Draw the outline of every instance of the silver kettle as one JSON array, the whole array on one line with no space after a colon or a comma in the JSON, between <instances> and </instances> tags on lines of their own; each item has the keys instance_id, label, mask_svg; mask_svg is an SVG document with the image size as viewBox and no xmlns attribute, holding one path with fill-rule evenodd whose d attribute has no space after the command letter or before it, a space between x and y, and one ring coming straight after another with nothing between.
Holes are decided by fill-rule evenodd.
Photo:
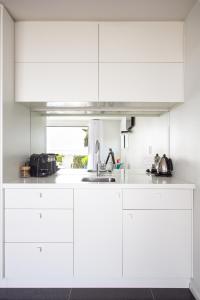
<instances>
[{"instance_id":1,"label":"silver kettle","mask_svg":"<svg viewBox=\"0 0 200 300\"><path fill-rule=\"evenodd\" d=\"M162 158L160 160L158 167L158 175L163 176L172 176L173 167L172 160L169 158L164 154Z\"/></svg>"}]
</instances>

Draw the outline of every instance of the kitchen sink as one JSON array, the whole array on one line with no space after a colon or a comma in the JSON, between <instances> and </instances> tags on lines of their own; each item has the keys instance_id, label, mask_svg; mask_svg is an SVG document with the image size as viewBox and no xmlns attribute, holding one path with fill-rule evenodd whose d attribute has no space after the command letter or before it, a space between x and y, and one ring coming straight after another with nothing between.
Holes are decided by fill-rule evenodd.
<instances>
[{"instance_id":1,"label":"kitchen sink","mask_svg":"<svg viewBox=\"0 0 200 300\"><path fill-rule=\"evenodd\" d=\"M83 180L81 181L86 182L103 182L107 183L114 182L116 181L114 177L85 177L81 179Z\"/></svg>"}]
</instances>

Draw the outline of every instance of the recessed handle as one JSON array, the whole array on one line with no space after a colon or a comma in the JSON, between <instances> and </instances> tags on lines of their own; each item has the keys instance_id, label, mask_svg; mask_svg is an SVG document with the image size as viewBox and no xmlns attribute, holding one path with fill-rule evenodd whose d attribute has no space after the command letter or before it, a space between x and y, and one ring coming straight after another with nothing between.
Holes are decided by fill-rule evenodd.
<instances>
[{"instance_id":1,"label":"recessed handle","mask_svg":"<svg viewBox=\"0 0 200 300\"><path fill-rule=\"evenodd\" d=\"M42 252L43 248L40 246L36 248L39 249L39 252Z\"/></svg>"},{"instance_id":2,"label":"recessed handle","mask_svg":"<svg viewBox=\"0 0 200 300\"><path fill-rule=\"evenodd\" d=\"M134 216L133 217L133 213L129 213L128 215L131 220L133 220Z\"/></svg>"},{"instance_id":3,"label":"recessed handle","mask_svg":"<svg viewBox=\"0 0 200 300\"><path fill-rule=\"evenodd\" d=\"M162 196L161 193L154 193L154 198L157 200L161 200Z\"/></svg>"},{"instance_id":4,"label":"recessed handle","mask_svg":"<svg viewBox=\"0 0 200 300\"><path fill-rule=\"evenodd\" d=\"M41 199L43 197L43 193L39 192L41 193L39 195Z\"/></svg>"}]
</instances>

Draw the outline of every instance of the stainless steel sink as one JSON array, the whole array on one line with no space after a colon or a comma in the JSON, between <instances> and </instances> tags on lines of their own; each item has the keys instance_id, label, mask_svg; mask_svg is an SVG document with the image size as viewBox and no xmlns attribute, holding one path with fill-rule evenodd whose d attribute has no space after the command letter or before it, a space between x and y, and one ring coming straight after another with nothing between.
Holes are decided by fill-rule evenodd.
<instances>
[{"instance_id":1,"label":"stainless steel sink","mask_svg":"<svg viewBox=\"0 0 200 300\"><path fill-rule=\"evenodd\" d=\"M81 181L86 182L103 182L107 183L114 182L116 181L114 177L85 177L81 179L83 180Z\"/></svg>"}]
</instances>

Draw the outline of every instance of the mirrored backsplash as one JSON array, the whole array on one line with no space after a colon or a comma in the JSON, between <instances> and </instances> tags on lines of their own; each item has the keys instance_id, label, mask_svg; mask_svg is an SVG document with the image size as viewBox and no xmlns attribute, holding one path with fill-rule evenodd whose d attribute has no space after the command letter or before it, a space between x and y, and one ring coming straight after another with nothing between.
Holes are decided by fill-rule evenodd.
<instances>
[{"instance_id":1,"label":"mirrored backsplash","mask_svg":"<svg viewBox=\"0 0 200 300\"><path fill-rule=\"evenodd\" d=\"M170 155L169 150L169 113L162 114L161 116L136 116L134 126L129 133L121 133L124 129L125 117L119 116L112 117L108 116L89 117L87 116L46 116L36 112L31 112L31 153L40 153L51 152L59 154L60 166L63 168L86 168L92 170L96 169L97 157L95 147L97 139L100 144L100 159L102 163L105 163L109 153L109 149L112 149L116 162L120 162L121 166L135 170L144 171L151 166L154 157L156 153Z\"/></svg>"}]
</instances>

